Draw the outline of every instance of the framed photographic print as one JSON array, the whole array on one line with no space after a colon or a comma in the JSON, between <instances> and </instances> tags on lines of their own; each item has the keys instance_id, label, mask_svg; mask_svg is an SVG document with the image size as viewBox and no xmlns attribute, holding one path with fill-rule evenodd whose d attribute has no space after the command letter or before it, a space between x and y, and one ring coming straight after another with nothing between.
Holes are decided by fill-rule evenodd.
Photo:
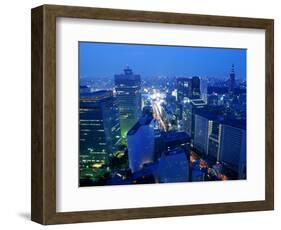
<instances>
[{"instance_id":1,"label":"framed photographic print","mask_svg":"<svg viewBox=\"0 0 281 230\"><path fill-rule=\"evenodd\" d=\"M31 219L42 224L51 224L147 218L267 210L274 209L274 66L273 19L264 19L200 15L50 5L43 5L32 10L32 211Z\"/></svg>"}]
</instances>

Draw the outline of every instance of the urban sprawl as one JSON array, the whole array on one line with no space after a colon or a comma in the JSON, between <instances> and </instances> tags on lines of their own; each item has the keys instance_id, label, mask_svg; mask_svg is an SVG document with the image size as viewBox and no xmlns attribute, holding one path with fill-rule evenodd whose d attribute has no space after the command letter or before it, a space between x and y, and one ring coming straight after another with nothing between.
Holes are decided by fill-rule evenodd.
<instances>
[{"instance_id":1,"label":"urban sprawl","mask_svg":"<svg viewBox=\"0 0 281 230\"><path fill-rule=\"evenodd\" d=\"M216 181L246 179L246 81L236 79L234 66L230 69L229 74L225 79L218 79L198 76L169 78L164 76L160 76L144 79L127 66L121 74L117 74L108 79L92 80L80 80L80 107L79 111L80 121L80 186L141 184L204 181Z\"/></svg>"}]
</instances>

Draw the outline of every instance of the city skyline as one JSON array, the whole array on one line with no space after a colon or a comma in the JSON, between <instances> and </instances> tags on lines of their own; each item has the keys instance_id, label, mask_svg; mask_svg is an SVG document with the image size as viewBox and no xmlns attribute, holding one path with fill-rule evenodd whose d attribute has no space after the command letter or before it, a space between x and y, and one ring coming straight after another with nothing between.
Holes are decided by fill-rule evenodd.
<instances>
[{"instance_id":1,"label":"city skyline","mask_svg":"<svg viewBox=\"0 0 281 230\"><path fill-rule=\"evenodd\" d=\"M230 71L231 66L235 65L236 77L239 80L246 80L246 49L196 47L178 46L131 44L111 43L83 42L79 42L79 74L81 79L93 79L102 77L111 79L116 72L120 71L120 67L129 66L141 75L143 79L156 76L164 76L168 77L183 76L201 76L222 79L227 78ZM111 63L110 66L106 63Z\"/></svg>"},{"instance_id":2,"label":"city skyline","mask_svg":"<svg viewBox=\"0 0 281 230\"><path fill-rule=\"evenodd\" d=\"M178 47L108 44L98 44L100 51L95 53L96 59L88 55L80 55L82 67L86 57L87 61L86 66L98 59L104 64L95 63L90 70L99 64L97 71L114 71L109 78L103 77L87 80L80 77L79 100L80 146L79 159L79 186L95 186L164 183L242 180L247 178L246 146L247 90L246 76L242 81L237 78L237 71L242 66L246 72L246 50L237 51L226 49ZM153 78L144 78L142 72L147 71L155 72L157 68L180 71L180 65L185 64L187 53L193 57L194 69L199 72L186 75L181 72L170 78L157 75ZM198 69L200 67L210 74L210 69L215 72L219 69L228 69L226 77L221 80L201 75ZM128 49L135 57L130 60L146 67L139 71L132 67L123 63ZM166 54L165 61L174 60L165 65L166 69L162 66L164 53ZM201 65L208 59L210 67ZM105 58L109 55L108 50L112 50L111 58ZM119 54L120 59L111 60ZM87 53L93 54L91 48ZM80 49L81 54L86 52ZM141 49L138 53L135 49ZM222 57L228 57L225 61Z\"/></svg>"}]
</instances>

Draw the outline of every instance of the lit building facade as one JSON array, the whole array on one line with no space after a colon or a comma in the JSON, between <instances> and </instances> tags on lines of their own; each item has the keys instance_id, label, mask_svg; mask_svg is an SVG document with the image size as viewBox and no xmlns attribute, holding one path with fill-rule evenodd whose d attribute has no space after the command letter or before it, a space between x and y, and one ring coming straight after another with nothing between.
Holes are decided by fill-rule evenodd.
<instances>
[{"instance_id":1,"label":"lit building facade","mask_svg":"<svg viewBox=\"0 0 281 230\"><path fill-rule=\"evenodd\" d=\"M209 136L211 131L212 121L205 117L197 114L195 114L195 120L194 139L193 146L198 152L202 154L207 155L208 149L208 142Z\"/></svg>"},{"instance_id":2,"label":"lit building facade","mask_svg":"<svg viewBox=\"0 0 281 230\"><path fill-rule=\"evenodd\" d=\"M219 155L219 160L226 164L227 164L227 166L238 174L238 179L246 179L246 124L241 122L238 126L236 121L236 123L230 122L226 122L222 124L221 137L221 145Z\"/></svg>"},{"instance_id":3,"label":"lit building facade","mask_svg":"<svg viewBox=\"0 0 281 230\"><path fill-rule=\"evenodd\" d=\"M91 93L85 93L80 94L80 108L79 112L80 118L80 156L87 156L91 158L93 162L108 164L110 158L118 149L120 143L121 137L119 115L116 99L113 95L112 91L104 91L98 91Z\"/></svg>"},{"instance_id":4,"label":"lit building facade","mask_svg":"<svg viewBox=\"0 0 281 230\"><path fill-rule=\"evenodd\" d=\"M194 140L193 145L196 150L200 153L211 158L216 161L218 158L220 148L221 136L221 117L216 113L205 110L197 111L195 115L195 123Z\"/></svg>"},{"instance_id":5,"label":"lit building facade","mask_svg":"<svg viewBox=\"0 0 281 230\"><path fill-rule=\"evenodd\" d=\"M203 109L206 107L207 103L201 99L195 99L189 100L191 99L185 99L183 102L182 117L183 129L193 140L194 136L194 132L195 116L196 111L198 111Z\"/></svg>"},{"instance_id":6,"label":"lit building facade","mask_svg":"<svg viewBox=\"0 0 281 230\"><path fill-rule=\"evenodd\" d=\"M212 124L212 129L210 130L210 134L208 140L208 157L214 160L215 161L219 161L219 157L221 138L221 128L222 128L221 124L215 121L213 121Z\"/></svg>"},{"instance_id":7,"label":"lit building facade","mask_svg":"<svg viewBox=\"0 0 281 230\"><path fill-rule=\"evenodd\" d=\"M126 138L127 133L135 124L141 116L141 79L140 75L134 74L132 70L128 66L122 74L115 75L115 87L118 104L120 117L121 134L123 138Z\"/></svg>"}]
</instances>

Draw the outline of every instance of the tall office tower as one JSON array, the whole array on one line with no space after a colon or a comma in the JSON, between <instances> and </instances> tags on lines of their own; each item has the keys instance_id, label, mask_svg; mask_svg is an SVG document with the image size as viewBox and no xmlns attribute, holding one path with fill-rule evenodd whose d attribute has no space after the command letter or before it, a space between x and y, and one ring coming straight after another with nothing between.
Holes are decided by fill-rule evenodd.
<instances>
[{"instance_id":1,"label":"tall office tower","mask_svg":"<svg viewBox=\"0 0 281 230\"><path fill-rule=\"evenodd\" d=\"M219 156L219 160L226 164L229 168L236 172L238 176L238 179L246 179L246 121L239 121L227 121L222 124L221 137L221 146Z\"/></svg>"},{"instance_id":2,"label":"tall office tower","mask_svg":"<svg viewBox=\"0 0 281 230\"><path fill-rule=\"evenodd\" d=\"M192 84L191 87L192 85L192 90L191 90L192 92L190 96L190 98L195 99L199 99L201 94L200 93L200 78L197 76L193 76L191 80Z\"/></svg>"},{"instance_id":3,"label":"tall office tower","mask_svg":"<svg viewBox=\"0 0 281 230\"><path fill-rule=\"evenodd\" d=\"M113 92L111 91L102 90L91 93L85 93L80 94L80 111L79 109L80 117L80 155L85 155L91 157L92 161L94 162L107 164L111 155L118 150L121 138L119 115L118 109L117 102L115 97L113 97Z\"/></svg>"},{"instance_id":4,"label":"tall office tower","mask_svg":"<svg viewBox=\"0 0 281 230\"><path fill-rule=\"evenodd\" d=\"M199 99L200 97L200 78L196 76L195 76L191 78L177 78L177 96L178 102L181 102L185 99L183 98L195 99Z\"/></svg>"},{"instance_id":5,"label":"tall office tower","mask_svg":"<svg viewBox=\"0 0 281 230\"><path fill-rule=\"evenodd\" d=\"M206 155L208 147L209 128L211 122L208 118L195 114L195 124L194 137L194 141L193 145L196 150L200 153Z\"/></svg>"},{"instance_id":6,"label":"tall office tower","mask_svg":"<svg viewBox=\"0 0 281 230\"><path fill-rule=\"evenodd\" d=\"M189 97L191 94L191 89L192 91L191 85L192 83L190 78L178 78L176 79L177 95L177 101L181 103L184 99L185 98L189 98Z\"/></svg>"},{"instance_id":7,"label":"tall office tower","mask_svg":"<svg viewBox=\"0 0 281 230\"><path fill-rule=\"evenodd\" d=\"M212 133L216 133L218 131L212 130L217 128L216 125L217 116L214 114L210 113L207 111L202 112L202 111L195 114L195 119L194 138L193 147L200 153L206 155L208 155L208 150L209 138Z\"/></svg>"},{"instance_id":8,"label":"tall office tower","mask_svg":"<svg viewBox=\"0 0 281 230\"><path fill-rule=\"evenodd\" d=\"M177 182L185 182L189 181L189 158L187 153L181 149L174 149L169 151L163 152L159 160L159 162L156 175L157 179L160 183Z\"/></svg>"},{"instance_id":9,"label":"tall office tower","mask_svg":"<svg viewBox=\"0 0 281 230\"><path fill-rule=\"evenodd\" d=\"M147 164L153 162L155 158L154 153L154 130L155 122L152 116L144 115L138 121L129 131L127 134L128 148L129 166L132 172L133 173L137 172L143 169L144 164Z\"/></svg>"},{"instance_id":10,"label":"tall office tower","mask_svg":"<svg viewBox=\"0 0 281 230\"><path fill-rule=\"evenodd\" d=\"M191 138L192 140L194 137L194 126L195 116L195 112L203 109L206 107L207 103L201 99L191 99L193 100L186 99L183 102L182 117L183 129Z\"/></svg>"},{"instance_id":11,"label":"tall office tower","mask_svg":"<svg viewBox=\"0 0 281 230\"><path fill-rule=\"evenodd\" d=\"M229 93L233 93L235 88L235 83L236 85L235 80L235 76L234 65L232 65L232 67L231 71L229 75Z\"/></svg>"},{"instance_id":12,"label":"tall office tower","mask_svg":"<svg viewBox=\"0 0 281 230\"><path fill-rule=\"evenodd\" d=\"M200 80L200 90L201 98L203 101L207 103L208 99L208 79L203 77L201 77Z\"/></svg>"},{"instance_id":13,"label":"tall office tower","mask_svg":"<svg viewBox=\"0 0 281 230\"><path fill-rule=\"evenodd\" d=\"M121 134L123 138L126 138L128 132L135 124L141 116L141 80L140 75L134 74L132 70L128 67L124 70L124 74L115 75L115 87L117 98L119 108L120 118Z\"/></svg>"}]
</instances>

